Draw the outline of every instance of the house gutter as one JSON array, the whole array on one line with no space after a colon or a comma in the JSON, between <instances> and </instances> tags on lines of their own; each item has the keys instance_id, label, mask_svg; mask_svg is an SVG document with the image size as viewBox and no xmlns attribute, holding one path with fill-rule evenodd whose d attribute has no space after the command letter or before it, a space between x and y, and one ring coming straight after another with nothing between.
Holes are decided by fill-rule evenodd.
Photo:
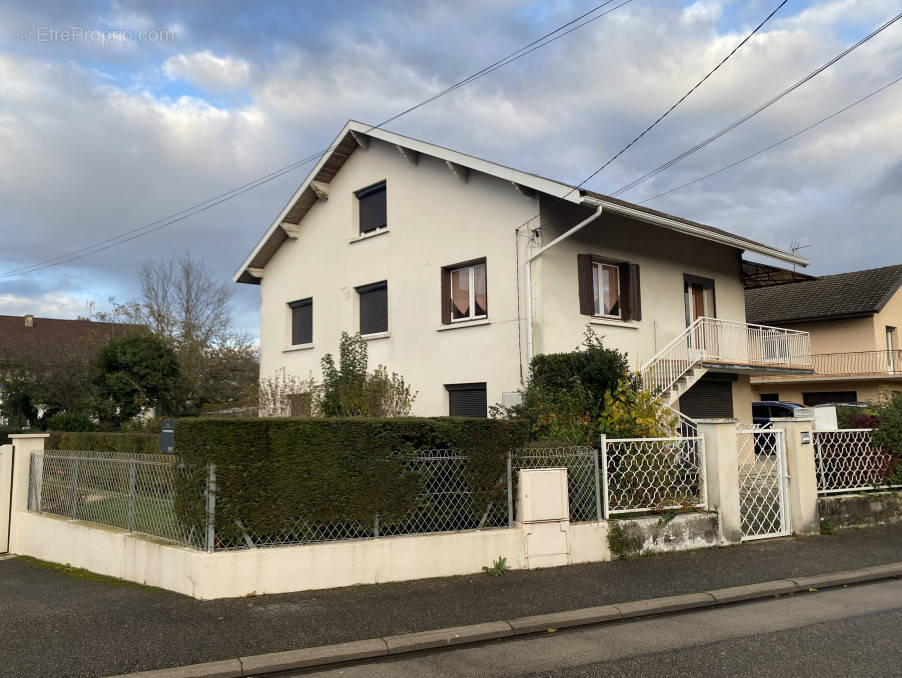
<instances>
[{"instance_id":1,"label":"house gutter","mask_svg":"<svg viewBox=\"0 0 902 678\"><path fill-rule=\"evenodd\" d=\"M531 268L532 262L554 246L568 238L601 216L605 206L599 204L593 214L550 242L540 248L528 258L525 264L526 309L527 365L531 362L533 355L532 311L531 290Z\"/></svg>"}]
</instances>

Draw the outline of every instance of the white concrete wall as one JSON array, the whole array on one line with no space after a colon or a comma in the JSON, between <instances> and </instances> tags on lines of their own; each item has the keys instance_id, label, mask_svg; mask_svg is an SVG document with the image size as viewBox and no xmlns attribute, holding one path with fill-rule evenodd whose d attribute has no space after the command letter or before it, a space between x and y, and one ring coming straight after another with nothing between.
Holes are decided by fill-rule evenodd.
<instances>
[{"instance_id":1,"label":"white concrete wall","mask_svg":"<svg viewBox=\"0 0 902 678\"><path fill-rule=\"evenodd\" d=\"M52 562L67 564L101 574L205 599L288 592L479 573L499 557L504 557L511 569L527 569L525 530L520 525L513 528L334 542L250 550L209 553L171 545L147 537L89 523L21 511L15 517L21 529L17 553ZM564 564L610 560L606 524L586 523L569 525L570 556Z\"/></svg>"}]
</instances>

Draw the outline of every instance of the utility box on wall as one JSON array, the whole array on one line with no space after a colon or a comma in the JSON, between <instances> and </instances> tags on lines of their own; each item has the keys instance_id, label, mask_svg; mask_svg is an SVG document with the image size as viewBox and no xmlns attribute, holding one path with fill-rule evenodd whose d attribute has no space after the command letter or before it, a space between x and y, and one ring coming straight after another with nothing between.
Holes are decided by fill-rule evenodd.
<instances>
[{"instance_id":1,"label":"utility box on wall","mask_svg":"<svg viewBox=\"0 0 902 678\"><path fill-rule=\"evenodd\" d=\"M540 469L521 470L519 474L518 493L518 520L522 523L528 523L554 521L569 521L569 512L567 488L567 473L565 468L546 468Z\"/></svg>"},{"instance_id":2,"label":"utility box on wall","mask_svg":"<svg viewBox=\"0 0 902 678\"><path fill-rule=\"evenodd\" d=\"M161 420L160 447L160 452L166 454L175 454L175 420Z\"/></svg>"}]
</instances>

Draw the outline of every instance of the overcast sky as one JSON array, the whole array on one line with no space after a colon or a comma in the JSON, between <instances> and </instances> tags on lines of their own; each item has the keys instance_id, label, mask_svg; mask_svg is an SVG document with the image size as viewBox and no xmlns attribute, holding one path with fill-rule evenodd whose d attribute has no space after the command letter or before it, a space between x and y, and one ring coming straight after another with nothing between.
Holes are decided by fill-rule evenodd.
<instances>
[{"instance_id":1,"label":"overcast sky","mask_svg":"<svg viewBox=\"0 0 902 678\"><path fill-rule=\"evenodd\" d=\"M78 249L162 217L322 150L349 118L374 123L392 115L598 5L601 0L536 2L470 0L389 2L43 2L6 0L0 8L0 273ZM391 124L387 129L571 183L580 181L666 109L770 12L780 0L704 1L633 0L629 4L504 68ZM902 81L820 127L741 166L646 204L782 247L801 242L816 274L902 263ZM689 147L782 90L900 11L898 0L791 0L764 29L654 131L587 185L607 194ZM135 293L135 267L142 261L189 249L224 279L231 276L305 176L306 166L197 216L105 252L28 275L0 279L0 313L76 318L92 301L102 308L110 295L124 300ZM902 76L902 21L755 119L695 155L620 197L638 202L757 151ZM234 302L238 324L256 334L258 286L239 285Z\"/></svg>"}]
</instances>

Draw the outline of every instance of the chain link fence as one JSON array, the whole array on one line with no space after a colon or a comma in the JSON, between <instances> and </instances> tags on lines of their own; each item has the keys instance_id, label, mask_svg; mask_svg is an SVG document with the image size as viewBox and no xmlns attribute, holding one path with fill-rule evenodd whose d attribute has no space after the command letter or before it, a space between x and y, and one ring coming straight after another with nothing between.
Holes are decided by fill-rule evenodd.
<instances>
[{"instance_id":1,"label":"chain link fence","mask_svg":"<svg viewBox=\"0 0 902 678\"><path fill-rule=\"evenodd\" d=\"M601 442L604 477L604 518L617 514L650 512L671 509L703 508L707 505L705 451L703 438L699 437L608 439L603 436Z\"/></svg>"},{"instance_id":2,"label":"chain link fence","mask_svg":"<svg viewBox=\"0 0 902 678\"><path fill-rule=\"evenodd\" d=\"M31 453L28 506L31 511L91 522L149 535L178 544L200 548L204 542L203 530L186 527L178 518L176 508L176 486L186 472L172 456L147 454L135 455L98 452L46 450Z\"/></svg>"},{"instance_id":3,"label":"chain link fence","mask_svg":"<svg viewBox=\"0 0 902 678\"><path fill-rule=\"evenodd\" d=\"M598 450L587 446L575 447L531 448L513 450L510 454L509 474L510 490L508 494L509 504L509 520L511 524L517 519L516 512L517 483L520 470L547 468L567 468L569 510L571 522L600 521L602 518Z\"/></svg>"},{"instance_id":4,"label":"chain link fence","mask_svg":"<svg viewBox=\"0 0 902 678\"><path fill-rule=\"evenodd\" d=\"M883 449L875 445L872 438L872 429L842 429L833 431L813 431L818 493L822 495L829 494L861 491L882 488L902 488L900 484L889 484L888 479L894 475L898 459Z\"/></svg>"}]
</instances>

